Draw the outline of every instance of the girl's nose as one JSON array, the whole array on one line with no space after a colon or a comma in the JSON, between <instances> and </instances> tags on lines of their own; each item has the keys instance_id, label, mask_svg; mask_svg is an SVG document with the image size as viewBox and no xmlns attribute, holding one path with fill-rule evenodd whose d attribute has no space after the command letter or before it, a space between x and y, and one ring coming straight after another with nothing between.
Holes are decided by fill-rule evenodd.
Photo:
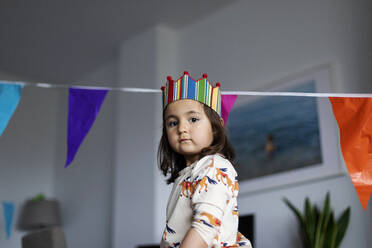
<instances>
[{"instance_id":1,"label":"girl's nose","mask_svg":"<svg viewBox=\"0 0 372 248\"><path fill-rule=\"evenodd\" d=\"M179 134L180 133L187 132L188 127L188 123L184 121L180 121L178 127Z\"/></svg>"}]
</instances>

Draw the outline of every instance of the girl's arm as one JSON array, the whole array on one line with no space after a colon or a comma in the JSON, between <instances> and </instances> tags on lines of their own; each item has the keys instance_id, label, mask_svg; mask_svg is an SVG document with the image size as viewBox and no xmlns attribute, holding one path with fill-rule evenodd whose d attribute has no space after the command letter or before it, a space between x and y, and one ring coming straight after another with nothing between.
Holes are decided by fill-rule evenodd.
<instances>
[{"instance_id":1,"label":"girl's arm","mask_svg":"<svg viewBox=\"0 0 372 248\"><path fill-rule=\"evenodd\" d=\"M184 238L180 247L181 248L207 248L208 246L207 244L194 228L190 228L188 232L186 234Z\"/></svg>"}]
</instances>

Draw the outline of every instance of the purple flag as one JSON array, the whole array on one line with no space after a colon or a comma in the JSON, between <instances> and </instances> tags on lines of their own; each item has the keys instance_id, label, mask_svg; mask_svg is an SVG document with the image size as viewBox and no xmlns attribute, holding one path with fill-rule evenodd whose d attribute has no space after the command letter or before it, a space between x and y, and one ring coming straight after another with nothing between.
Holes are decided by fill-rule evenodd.
<instances>
[{"instance_id":1,"label":"purple flag","mask_svg":"<svg viewBox=\"0 0 372 248\"><path fill-rule=\"evenodd\" d=\"M72 162L79 148L85 137L89 131L94 122L102 104L108 91L109 90L83 89L73 88L69 88L69 95L68 118L68 122L67 157L66 161L65 168Z\"/></svg>"},{"instance_id":2,"label":"purple flag","mask_svg":"<svg viewBox=\"0 0 372 248\"><path fill-rule=\"evenodd\" d=\"M226 126L228 118L228 117L231 110L234 104L237 99L237 95L221 95L221 115L225 123Z\"/></svg>"},{"instance_id":3,"label":"purple flag","mask_svg":"<svg viewBox=\"0 0 372 248\"><path fill-rule=\"evenodd\" d=\"M11 231L13 222L14 212L14 207L15 209L14 203L8 202L4 202L2 203L3 207L3 213L5 221L6 235L7 239L9 239L11 235Z\"/></svg>"}]
</instances>

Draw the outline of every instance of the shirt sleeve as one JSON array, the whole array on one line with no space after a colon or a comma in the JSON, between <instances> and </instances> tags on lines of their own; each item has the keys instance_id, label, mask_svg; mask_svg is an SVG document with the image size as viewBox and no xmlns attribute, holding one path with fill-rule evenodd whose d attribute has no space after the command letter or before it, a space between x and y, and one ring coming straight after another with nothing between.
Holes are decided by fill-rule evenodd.
<instances>
[{"instance_id":1,"label":"shirt sleeve","mask_svg":"<svg viewBox=\"0 0 372 248\"><path fill-rule=\"evenodd\" d=\"M235 170L229 161L220 157L214 156L203 168L200 173L198 173L193 182L194 188L194 193L191 200L193 211L193 221L191 226L197 231L209 247L218 234L224 214L225 208L232 197L234 197L235 184L237 183Z\"/></svg>"}]
</instances>

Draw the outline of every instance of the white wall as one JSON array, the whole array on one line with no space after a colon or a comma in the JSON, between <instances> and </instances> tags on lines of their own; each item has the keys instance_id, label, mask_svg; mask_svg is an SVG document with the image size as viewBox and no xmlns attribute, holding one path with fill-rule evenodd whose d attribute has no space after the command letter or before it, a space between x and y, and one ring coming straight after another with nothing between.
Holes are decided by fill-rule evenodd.
<instances>
[{"instance_id":1,"label":"white wall","mask_svg":"<svg viewBox=\"0 0 372 248\"><path fill-rule=\"evenodd\" d=\"M68 107L68 89L60 89L58 99L58 106L55 111L58 115L57 132L56 156L54 161L55 167L54 178L56 197L60 200L63 220L63 226L69 248L81 247L102 248L111 246L111 234L112 190L114 142L114 106L115 92L108 92L96 120L81 146L73 162L65 170L64 166L66 158L67 119ZM114 86L117 80L116 59L107 63L93 72L74 82L80 85Z\"/></svg>"},{"instance_id":2,"label":"white wall","mask_svg":"<svg viewBox=\"0 0 372 248\"><path fill-rule=\"evenodd\" d=\"M370 81L370 63L360 51L370 51L371 35L370 22L366 23L369 18L366 9L367 1L339 1L332 0L302 1L286 0L284 1L239 1L209 17L193 24L179 31L180 49L179 64L190 71L196 77L207 71L211 80L221 81L224 90L255 90L265 88L265 84L283 77L326 62L331 62L336 66L332 91L343 92L372 92ZM269 192L240 196L240 214L252 213L256 214L256 247L298 247L299 239L296 233L296 222L294 216L280 199L285 195L301 208L305 196L310 196L312 200L321 203L327 191L331 192L332 201L336 214L350 205L352 209L352 217L348 233L341 247L367 247L368 234L371 230L369 213L372 205L364 213L348 177L340 177Z\"/></svg>"},{"instance_id":3,"label":"white wall","mask_svg":"<svg viewBox=\"0 0 372 248\"><path fill-rule=\"evenodd\" d=\"M181 30L180 45L181 49L180 64L197 74L201 70L208 72L212 76L224 83L224 89L238 88L244 90L255 89L264 83L272 81L297 71L322 63L332 61L336 62L337 78L336 91L357 92L362 87L367 89L370 73L366 68L370 60L366 59L370 50L369 44L371 32L369 27L371 18L365 9L372 4L368 1L332 0L322 1L318 0L309 2L304 0L264 1L253 0L249 1L239 1L209 17L202 20ZM359 51L365 51L364 55ZM363 67L359 66L363 61Z\"/></svg>"},{"instance_id":4,"label":"white wall","mask_svg":"<svg viewBox=\"0 0 372 248\"><path fill-rule=\"evenodd\" d=\"M5 201L9 201L15 203L14 225L13 225L11 238L8 241L5 236L5 226L1 206L0 219L0 247L17 248L21 246L21 238L25 233L17 229L20 211L25 200L33 197L39 193L43 193L48 197L54 197L53 177L56 152L55 150L56 142L56 124L57 116L55 112L58 91L51 89L44 89L29 86L23 89L20 102L5 130L0 138L0 202ZM23 80L18 77L0 73L0 80Z\"/></svg>"},{"instance_id":5,"label":"white wall","mask_svg":"<svg viewBox=\"0 0 372 248\"><path fill-rule=\"evenodd\" d=\"M160 94L123 93L118 97L116 113L117 119L116 133L115 180L113 224L114 224L113 247L134 247L139 244L159 243L164 223L166 202L162 196L168 194L169 190L159 172L156 161L156 153L161 131L161 101ZM174 68L175 62L174 46L176 37L171 30L163 27L154 27L123 43L120 51L119 74L120 87L139 87L160 89L161 80L165 78L164 72Z\"/></svg>"},{"instance_id":6,"label":"white wall","mask_svg":"<svg viewBox=\"0 0 372 248\"><path fill-rule=\"evenodd\" d=\"M175 30L162 26L155 27L156 32L157 50L157 56L155 64L157 72L155 83L157 89L158 88L165 84L165 80L168 75L173 75L180 70L178 63L178 46L179 42L178 38L178 34ZM155 191L154 212L154 239L155 243L158 243L163 232L164 228L164 222L166 218L166 211L167 201L163 197L169 195L171 190L171 185L165 184L165 179L158 167L155 155L154 158L154 164L155 174L154 187ZM156 128L154 135L154 147L157 149L162 133L162 106L161 101L159 98L161 94L157 94L156 104L154 109L155 117L154 124Z\"/></svg>"},{"instance_id":7,"label":"white wall","mask_svg":"<svg viewBox=\"0 0 372 248\"><path fill-rule=\"evenodd\" d=\"M154 178L153 173L153 162L152 160L154 152L153 143L153 133L155 128L153 124L154 114L152 110L156 100L152 94L130 93L122 93L117 99L115 113L117 117L115 129L116 136L115 155L115 174L114 181L115 182L113 220L113 247L133 247L137 244L151 243L154 222L152 208L154 200L153 187ZM119 86L124 87L152 87L155 74L155 69L153 66L156 54L156 48L155 37L152 30L149 30L132 39L125 42L120 49L119 69Z\"/></svg>"}]
</instances>

